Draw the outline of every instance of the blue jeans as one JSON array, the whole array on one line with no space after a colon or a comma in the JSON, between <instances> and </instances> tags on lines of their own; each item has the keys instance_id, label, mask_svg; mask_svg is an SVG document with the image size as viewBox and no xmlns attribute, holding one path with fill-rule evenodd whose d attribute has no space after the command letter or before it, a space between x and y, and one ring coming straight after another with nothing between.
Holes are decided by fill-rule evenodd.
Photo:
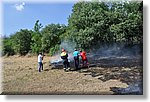
<instances>
[{"instance_id":1,"label":"blue jeans","mask_svg":"<svg viewBox=\"0 0 150 102\"><path fill-rule=\"evenodd\" d=\"M43 63L42 62L38 62L38 70L40 73L42 69L43 71Z\"/></svg>"}]
</instances>

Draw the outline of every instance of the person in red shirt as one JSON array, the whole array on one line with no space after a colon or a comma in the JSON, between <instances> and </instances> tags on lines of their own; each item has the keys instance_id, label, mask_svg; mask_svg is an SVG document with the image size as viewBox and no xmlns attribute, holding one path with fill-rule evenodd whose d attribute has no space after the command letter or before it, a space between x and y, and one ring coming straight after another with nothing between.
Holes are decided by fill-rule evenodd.
<instances>
[{"instance_id":1,"label":"person in red shirt","mask_svg":"<svg viewBox=\"0 0 150 102\"><path fill-rule=\"evenodd\" d=\"M80 51L80 55L82 59L82 66L85 66L85 62L87 67L88 63L88 58L87 60L86 52L81 50Z\"/></svg>"}]
</instances>

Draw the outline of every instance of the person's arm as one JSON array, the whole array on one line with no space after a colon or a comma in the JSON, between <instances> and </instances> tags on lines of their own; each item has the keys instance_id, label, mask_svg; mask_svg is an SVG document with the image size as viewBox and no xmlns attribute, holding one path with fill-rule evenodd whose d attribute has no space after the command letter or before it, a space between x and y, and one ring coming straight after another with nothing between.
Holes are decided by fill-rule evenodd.
<instances>
[{"instance_id":1,"label":"person's arm","mask_svg":"<svg viewBox=\"0 0 150 102\"><path fill-rule=\"evenodd\" d=\"M41 59L43 60L43 55L41 55Z\"/></svg>"},{"instance_id":2,"label":"person's arm","mask_svg":"<svg viewBox=\"0 0 150 102\"><path fill-rule=\"evenodd\" d=\"M68 54L66 54L66 57L68 57Z\"/></svg>"},{"instance_id":3,"label":"person's arm","mask_svg":"<svg viewBox=\"0 0 150 102\"><path fill-rule=\"evenodd\" d=\"M81 52L80 51L79 56L81 56Z\"/></svg>"},{"instance_id":4,"label":"person's arm","mask_svg":"<svg viewBox=\"0 0 150 102\"><path fill-rule=\"evenodd\" d=\"M78 51L77 55L79 56L80 53Z\"/></svg>"}]
</instances>

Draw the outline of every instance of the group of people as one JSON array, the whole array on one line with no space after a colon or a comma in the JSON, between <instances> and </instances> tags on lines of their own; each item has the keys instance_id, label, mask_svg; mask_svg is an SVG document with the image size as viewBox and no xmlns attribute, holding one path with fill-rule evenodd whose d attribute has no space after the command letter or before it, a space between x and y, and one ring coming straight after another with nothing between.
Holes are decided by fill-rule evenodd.
<instances>
[{"instance_id":1,"label":"group of people","mask_svg":"<svg viewBox=\"0 0 150 102\"><path fill-rule=\"evenodd\" d=\"M78 69L80 64L80 62L79 58L81 57L82 61L82 66L86 66L85 65L87 66L88 64L87 55L86 57L86 52L81 50L80 49L80 53L76 48L74 52L73 51L74 60L74 64L76 69ZM68 54L66 50L64 49L62 49L61 54L62 55L60 55L63 62L64 68L65 71L69 71L70 69L70 65L68 59ZM43 69L43 63L42 62L43 58L43 54L40 52L38 56L38 70L40 73Z\"/></svg>"},{"instance_id":2,"label":"group of people","mask_svg":"<svg viewBox=\"0 0 150 102\"><path fill-rule=\"evenodd\" d=\"M81 56L82 62L82 66L88 65L88 61L86 56L86 52L81 50L80 49L80 53L76 48L74 52L73 51L74 60L74 64L76 69L78 69L80 64L79 56L80 58ZM68 54L66 50L64 49L62 49L61 56L62 61L63 59L64 70L66 71L70 70L70 67L68 59Z\"/></svg>"}]
</instances>

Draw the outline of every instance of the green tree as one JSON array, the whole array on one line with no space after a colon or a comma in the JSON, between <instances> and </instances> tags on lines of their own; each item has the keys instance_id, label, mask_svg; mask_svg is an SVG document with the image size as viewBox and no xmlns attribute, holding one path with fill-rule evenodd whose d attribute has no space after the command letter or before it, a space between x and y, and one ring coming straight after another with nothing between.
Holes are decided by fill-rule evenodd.
<instances>
[{"instance_id":1,"label":"green tree","mask_svg":"<svg viewBox=\"0 0 150 102\"><path fill-rule=\"evenodd\" d=\"M22 55L27 54L30 50L34 53L38 53L40 51L44 52L49 53L52 55L59 50L60 45L62 41L72 42L77 44L73 44L78 48L85 49L89 49L94 46L99 44L101 45L106 44L104 45L109 45L115 43L124 43L133 45L136 44L142 44L143 40L143 2L139 1L129 1L107 2L98 2L98 0L92 0L96 2L92 2L82 1L76 3L73 7L72 12L68 19L68 26L57 24L49 24L47 25L43 28L42 24L38 20L36 21L34 26L33 31L25 29L23 31L22 29L9 37L4 39L3 44L4 42L3 53L4 54L12 55L18 53Z\"/></svg>"},{"instance_id":2,"label":"green tree","mask_svg":"<svg viewBox=\"0 0 150 102\"><path fill-rule=\"evenodd\" d=\"M50 24L46 26L45 25L45 29L44 27L41 32L43 36L42 37L42 46L45 52L49 52L51 48L52 50L53 48L53 52L54 52L59 49L57 48L59 47L55 47L58 46L61 42L61 35L63 35L64 34L66 30L66 26L65 25L55 24Z\"/></svg>"},{"instance_id":3,"label":"green tree","mask_svg":"<svg viewBox=\"0 0 150 102\"><path fill-rule=\"evenodd\" d=\"M108 10L109 10L108 5L107 5L103 2L78 2L80 3L76 3L73 7L73 12L69 18L68 23L69 21L69 33L70 31L69 35L74 36L70 38L76 42L77 42L77 46L80 47L84 48L88 48L93 45L97 43L98 42L103 42L105 41L105 37L104 33L105 35L107 31L106 27L107 28L108 26L106 22L108 22L105 20L107 16Z\"/></svg>"},{"instance_id":4,"label":"green tree","mask_svg":"<svg viewBox=\"0 0 150 102\"><path fill-rule=\"evenodd\" d=\"M12 40L11 40L13 48L15 51L15 52L20 54L23 55L27 54L31 49L30 47L31 41L31 36L32 32L26 29L21 29L20 31L16 32L14 36L12 36Z\"/></svg>"},{"instance_id":5,"label":"green tree","mask_svg":"<svg viewBox=\"0 0 150 102\"><path fill-rule=\"evenodd\" d=\"M32 33L32 37L31 41L32 39L31 48L33 53L40 53L38 52L43 51L42 44L42 40L41 42L42 37L41 28L43 27L41 23L39 23L39 20L37 20L34 26L34 29Z\"/></svg>"},{"instance_id":6,"label":"green tree","mask_svg":"<svg viewBox=\"0 0 150 102\"><path fill-rule=\"evenodd\" d=\"M124 42L132 44L133 43L141 43L142 38L143 34L143 19L142 15L143 15L141 10L142 4L142 2L136 2L138 1L134 2L133 1L131 2L126 2L119 4L121 3L117 3L112 6L112 8L116 8L113 11L113 12L118 13L118 17L116 18L120 21L119 22L115 24L114 22L110 27L110 32L112 32L116 41L124 41Z\"/></svg>"},{"instance_id":7,"label":"green tree","mask_svg":"<svg viewBox=\"0 0 150 102\"><path fill-rule=\"evenodd\" d=\"M68 21L69 25L68 27L67 34L68 38L71 39L77 43L77 47L87 49L97 44L97 43L104 44L123 43L121 42L133 44L136 43L141 43L143 34L142 33L143 26L142 7L142 2L137 1L133 2L126 1L110 2L88 2L82 1L84 2L79 2L74 5L73 8L72 13L69 17Z\"/></svg>"},{"instance_id":8,"label":"green tree","mask_svg":"<svg viewBox=\"0 0 150 102\"><path fill-rule=\"evenodd\" d=\"M15 52L12 45L12 39L9 37L4 37L3 40L3 46L2 51L2 55L8 55L8 56L16 54L15 53Z\"/></svg>"}]
</instances>

